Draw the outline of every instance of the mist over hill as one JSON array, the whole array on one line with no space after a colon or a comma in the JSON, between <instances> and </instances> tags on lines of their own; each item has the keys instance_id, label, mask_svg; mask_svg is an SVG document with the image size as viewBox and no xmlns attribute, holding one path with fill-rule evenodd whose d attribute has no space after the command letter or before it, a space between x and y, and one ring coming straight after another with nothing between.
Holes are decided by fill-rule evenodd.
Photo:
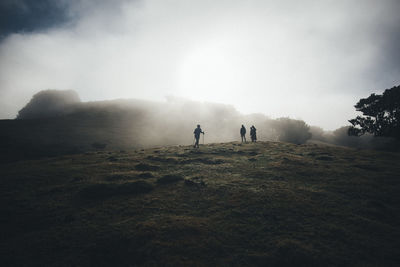
<instances>
[{"instance_id":1,"label":"mist over hill","mask_svg":"<svg viewBox=\"0 0 400 267\"><path fill-rule=\"evenodd\" d=\"M370 141L375 139L371 137L356 138L347 136L346 128L342 128L332 132L326 132L315 126L311 127L301 120L286 118L272 119L264 114L241 114L233 106L223 104L191 101L184 99L168 97L166 102L159 102L129 99L88 102L81 102L77 92L70 90L45 90L34 95L29 103L19 111L16 120L5 120L1 121L0 146L5 152L0 160L10 160L16 158L30 158L40 156L48 156L81 152L96 149L127 149L174 145L188 145L193 143L193 131L198 123L205 132L204 143L214 143L235 141L240 140L239 128L243 123L247 129L247 136L249 140L249 129L253 124L257 129L257 139L263 141L281 141L301 144L314 141L338 145L373 148Z\"/></svg>"},{"instance_id":2,"label":"mist over hill","mask_svg":"<svg viewBox=\"0 0 400 267\"><path fill-rule=\"evenodd\" d=\"M44 90L39 92L33 96L29 103L23 108L18 112L17 119L37 119L51 117L66 114L70 111L72 111L75 106L73 105L81 102L79 97L76 91L70 90Z\"/></svg>"},{"instance_id":3,"label":"mist over hill","mask_svg":"<svg viewBox=\"0 0 400 267\"><path fill-rule=\"evenodd\" d=\"M252 125L256 126L259 140L278 140L299 143L304 143L310 138L309 127L304 121L285 118L274 120L262 114L242 115L233 106L215 103L198 102L172 97L168 97L166 102L157 102L129 99L89 102L80 102L77 93L70 90L66 91L46 90L35 94L32 99L25 107L21 109L17 117L19 121L35 120L39 123L44 120L49 121L65 121L65 127L88 127L99 130L104 133L113 133L118 138L113 138L109 136L98 141L104 142L110 145L124 143L129 143L135 147L141 147L163 145L179 145L190 144L193 138L192 133L197 124L200 124L205 132L205 142L222 142L238 140L239 136L239 128L243 124L248 128Z\"/></svg>"}]
</instances>

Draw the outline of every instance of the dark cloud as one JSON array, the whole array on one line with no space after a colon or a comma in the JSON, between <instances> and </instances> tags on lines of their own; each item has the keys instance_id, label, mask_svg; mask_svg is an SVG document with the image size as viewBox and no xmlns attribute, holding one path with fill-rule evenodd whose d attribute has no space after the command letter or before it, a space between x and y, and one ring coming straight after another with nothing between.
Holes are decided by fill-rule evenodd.
<instances>
[{"instance_id":1,"label":"dark cloud","mask_svg":"<svg viewBox=\"0 0 400 267\"><path fill-rule=\"evenodd\" d=\"M0 37L3 38L12 33L40 31L51 27L55 27L67 22L69 18L67 10L67 1L47 0L37 0L33 1L27 0L3 0L0 4Z\"/></svg>"},{"instance_id":2,"label":"dark cloud","mask_svg":"<svg viewBox=\"0 0 400 267\"><path fill-rule=\"evenodd\" d=\"M395 26L397 27L392 27L386 30L385 34L380 36L383 39L377 39L382 41L382 45L381 49L382 53L378 59L374 67L373 73L375 74L375 81L383 81L388 80L390 84L383 84L384 88L381 87L382 91L386 88L394 86L393 81L390 77L400 77L400 53L399 49L400 45L400 26ZM400 25L400 16L396 23L398 25ZM398 10L400 10L400 1L399 6Z\"/></svg>"},{"instance_id":3,"label":"dark cloud","mask_svg":"<svg viewBox=\"0 0 400 267\"><path fill-rule=\"evenodd\" d=\"M369 25L365 25L363 30L369 38L365 40L365 46L369 45L375 48L374 53L375 57L373 62L369 66L365 66L366 70L364 74L371 82L371 88L365 88L365 91L369 92L373 91L379 93L379 92L392 87L400 83L400 53L399 49L400 45L400 16L397 14L400 9L400 1L383 1L380 8L375 18L371 18Z\"/></svg>"}]
</instances>

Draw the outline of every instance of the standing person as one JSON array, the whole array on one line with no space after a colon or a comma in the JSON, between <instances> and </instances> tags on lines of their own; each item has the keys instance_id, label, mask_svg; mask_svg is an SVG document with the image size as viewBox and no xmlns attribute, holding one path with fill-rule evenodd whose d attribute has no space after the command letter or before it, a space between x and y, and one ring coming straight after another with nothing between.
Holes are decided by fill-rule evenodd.
<instances>
[{"instance_id":1,"label":"standing person","mask_svg":"<svg viewBox=\"0 0 400 267\"><path fill-rule=\"evenodd\" d=\"M194 133L195 140L196 140L194 145L195 149L196 147L199 148L199 144L200 134L202 133L204 136L204 133L200 127L200 125L197 125L197 128L195 128Z\"/></svg>"},{"instance_id":2,"label":"standing person","mask_svg":"<svg viewBox=\"0 0 400 267\"><path fill-rule=\"evenodd\" d=\"M245 144L246 142L246 136L245 138L246 132L246 127L245 129L244 125L242 125L240 130L241 140L242 144L244 140Z\"/></svg>"},{"instance_id":3,"label":"standing person","mask_svg":"<svg viewBox=\"0 0 400 267\"><path fill-rule=\"evenodd\" d=\"M252 142L256 142L257 139L256 134L256 129L253 124L250 129L251 140Z\"/></svg>"}]
</instances>

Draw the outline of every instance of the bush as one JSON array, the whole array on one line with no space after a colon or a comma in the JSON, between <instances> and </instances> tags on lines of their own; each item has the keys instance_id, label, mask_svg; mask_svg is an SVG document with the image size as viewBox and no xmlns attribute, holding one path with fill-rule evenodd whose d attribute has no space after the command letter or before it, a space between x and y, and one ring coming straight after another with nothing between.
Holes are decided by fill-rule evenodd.
<instances>
[{"instance_id":1,"label":"bush","mask_svg":"<svg viewBox=\"0 0 400 267\"><path fill-rule=\"evenodd\" d=\"M275 129L278 135L278 140L280 141L289 142L297 144L304 144L307 140L311 138L310 128L304 121L300 120L296 120L288 118L277 118L273 124Z\"/></svg>"}]
</instances>

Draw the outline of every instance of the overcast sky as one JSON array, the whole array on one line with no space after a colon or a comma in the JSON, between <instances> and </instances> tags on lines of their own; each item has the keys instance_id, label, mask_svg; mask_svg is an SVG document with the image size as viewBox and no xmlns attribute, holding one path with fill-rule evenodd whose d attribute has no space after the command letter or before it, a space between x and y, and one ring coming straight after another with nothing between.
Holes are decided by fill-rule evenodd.
<instances>
[{"instance_id":1,"label":"overcast sky","mask_svg":"<svg viewBox=\"0 0 400 267\"><path fill-rule=\"evenodd\" d=\"M381 0L269 1L201 0L140 0L136 1L120 0L109 1L103 0L1 0L0 8L0 118L14 118L16 114L30 99L34 93L44 89L75 89L83 101L123 98L134 98L164 101L166 96L182 97L194 100L232 104L242 113L263 113L274 118L284 116L305 120L309 124L331 130L347 124L347 120L355 116L354 105L360 98L400 84L400 1Z\"/></svg>"}]
</instances>

